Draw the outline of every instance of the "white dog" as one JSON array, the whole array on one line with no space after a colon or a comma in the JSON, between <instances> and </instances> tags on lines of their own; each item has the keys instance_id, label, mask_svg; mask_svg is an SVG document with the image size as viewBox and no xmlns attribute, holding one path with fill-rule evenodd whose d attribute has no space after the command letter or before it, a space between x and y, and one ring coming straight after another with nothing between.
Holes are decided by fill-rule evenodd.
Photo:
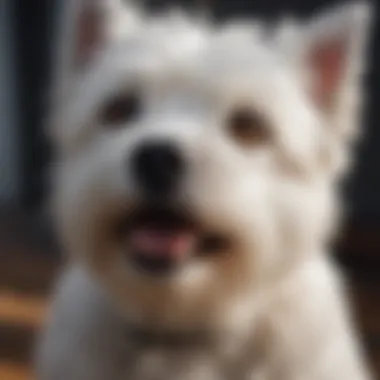
<instances>
[{"instance_id":1,"label":"white dog","mask_svg":"<svg viewBox=\"0 0 380 380\"><path fill-rule=\"evenodd\" d=\"M100 14L88 44L81 47L82 60L76 60L78 49L65 50L62 82L57 97L50 131L57 148L58 161L54 168L54 208L60 236L71 260L57 288L52 312L38 352L39 380L366 380L370 379L346 304L341 276L328 254L328 246L340 214L336 194L336 183L346 171L360 113L361 87L370 10L367 5L355 4L331 10L306 22L287 21L269 29L257 22L248 25L235 23L222 27L176 15L150 17L110 0Z\"/></svg>"}]
</instances>

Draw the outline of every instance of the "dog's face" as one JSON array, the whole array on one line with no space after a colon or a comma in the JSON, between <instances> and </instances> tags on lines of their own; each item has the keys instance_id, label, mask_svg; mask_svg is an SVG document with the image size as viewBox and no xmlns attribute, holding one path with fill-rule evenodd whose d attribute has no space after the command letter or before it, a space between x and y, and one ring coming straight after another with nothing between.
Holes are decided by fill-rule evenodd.
<instances>
[{"instance_id":1,"label":"dog's face","mask_svg":"<svg viewBox=\"0 0 380 380\"><path fill-rule=\"evenodd\" d=\"M334 218L333 183L344 147L346 134L337 127L338 119L355 117L354 105L339 94L345 79L346 52L351 48L351 41L342 41L342 53L331 63L331 49L325 53L310 37L301 50L300 32L286 44L280 32L270 38L264 34L236 26L220 30L171 19L145 21L143 28L105 46L86 68L61 104L56 116L56 133L60 149L55 188L55 206L63 239L69 250L101 280L130 315L173 324L199 324L227 316L232 303L252 294L252 290L279 280L301 260L324 248ZM309 67L304 62L321 53L313 62L316 68L313 74L322 76L313 84L305 82ZM345 103L343 113L336 104ZM351 87L343 90L353 92Z\"/></svg>"}]
</instances>

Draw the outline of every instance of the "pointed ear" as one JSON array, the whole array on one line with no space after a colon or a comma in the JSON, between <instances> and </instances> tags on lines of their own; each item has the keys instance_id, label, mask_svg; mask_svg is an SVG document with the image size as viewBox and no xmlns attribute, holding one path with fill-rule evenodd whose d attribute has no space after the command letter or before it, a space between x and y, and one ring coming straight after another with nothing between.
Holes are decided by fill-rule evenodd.
<instances>
[{"instance_id":1,"label":"pointed ear","mask_svg":"<svg viewBox=\"0 0 380 380\"><path fill-rule=\"evenodd\" d=\"M62 13L59 20L58 35L56 47L56 70L55 74L56 86L60 89L62 84L71 80L72 76L88 61L90 57L102 42L103 38L103 15L101 14L98 2L93 0L68 0L62 4Z\"/></svg>"},{"instance_id":2,"label":"pointed ear","mask_svg":"<svg viewBox=\"0 0 380 380\"><path fill-rule=\"evenodd\" d=\"M314 18L308 24L301 27L303 41L301 49L302 63L310 75L311 80L308 90L315 104L333 124L337 127L336 132L348 135L356 129L355 124L358 116L362 93L361 89L363 76L365 74L367 57L366 52L369 34L370 18L372 7L367 3L357 2L331 10Z\"/></svg>"},{"instance_id":3,"label":"pointed ear","mask_svg":"<svg viewBox=\"0 0 380 380\"><path fill-rule=\"evenodd\" d=\"M101 13L100 7L93 1L87 1L79 0L77 3L77 8L75 14L73 14L73 20L75 23L73 26L73 30L75 34L72 43L72 65L76 68L84 66L94 53L99 46L104 43L105 35L103 28L105 20L104 19L105 15Z\"/></svg>"},{"instance_id":4,"label":"pointed ear","mask_svg":"<svg viewBox=\"0 0 380 380\"><path fill-rule=\"evenodd\" d=\"M49 107L46 117L46 132L49 139L57 148L62 145L63 135L68 132L64 120L64 113L65 106L73 91L75 92L79 77L85 72L87 67L96 57L97 53L117 43L121 40L135 35L139 31L142 24L142 15L135 6L131 5L131 0L66 0L61 3L62 8L58 28L57 39L54 52L53 71L49 96Z\"/></svg>"},{"instance_id":5,"label":"pointed ear","mask_svg":"<svg viewBox=\"0 0 380 380\"><path fill-rule=\"evenodd\" d=\"M55 91L61 92L62 86L66 87L76 74L81 71L101 48L112 41L125 35L135 27L138 18L136 9L132 6L128 0L66 0L62 5L62 13L58 30L58 36L55 53L56 62L54 79Z\"/></svg>"}]
</instances>

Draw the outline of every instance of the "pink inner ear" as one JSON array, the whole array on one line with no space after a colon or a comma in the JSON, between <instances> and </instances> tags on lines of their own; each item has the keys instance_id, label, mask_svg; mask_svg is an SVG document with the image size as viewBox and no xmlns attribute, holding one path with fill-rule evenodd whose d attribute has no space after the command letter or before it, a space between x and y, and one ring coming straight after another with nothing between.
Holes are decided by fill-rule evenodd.
<instances>
[{"instance_id":1,"label":"pink inner ear","mask_svg":"<svg viewBox=\"0 0 380 380\"><path fill-rule=\"evenodd\" d=\"M102 36L100 27L101 23L101 16L99 12L93 7L85 6L78 17L77 36L76 34L75 48L74 63L76 67L81 67L86 64L97 47L101 41Z\"/></svg>"},{"instance_id":2,"label":"pink inner ear","mask_svg":"<svg viewBox=\"0 0 380 380\"><path fill-rule=\"evenodd\" d=\"M313 96L319 107L326 111L328 111L334 104L336 94L340 86L344 69L344 65L346 60L347 46L344 40L340 40L320 44L319 46L314 47L310 57L310 63L315 77L313 87Z\"/></svg>"}]
</instances>

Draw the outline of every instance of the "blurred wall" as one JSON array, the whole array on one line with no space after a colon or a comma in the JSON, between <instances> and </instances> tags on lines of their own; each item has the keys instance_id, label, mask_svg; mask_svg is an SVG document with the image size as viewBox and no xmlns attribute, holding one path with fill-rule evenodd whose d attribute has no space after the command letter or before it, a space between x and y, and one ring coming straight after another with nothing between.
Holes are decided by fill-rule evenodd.
<instances>
[{"instance_id":1,"label":"blurred wall","mask_svg":"<svg viewBox=\"0 0 380 380\"><path fill-rule=\"evenodd\" d=\"M19 126L16 113L16 86L14 64L14 41L10 26L10 22L11 0L0 1L0 203L15 203L19 200L20 192L20 164L21 160L20 151L20 135Z\"/></svg>"},{"instance_id":2,"label":"blurred wall","mask_svg":"<svg viewBox=\"0 0 380 380\"><path fill-rule=\"evenodd\" d=\"M17 96L17 111L19 115L20 135L20 141L19 146L22 154L21 181L19 188L21 195L21 205L29 210L39 210L41 203L45 198L45 189L47 184L46 169L49 159L49 150L45 135L45 125L49 102L49 88L51 65L51 50L55 42L55 31L59 14L58 4L65 4L65 0L40 0L36 1L16 0L7 0L12 4L11 27L15 40L15 62L19 92Z\"/></svg>"}]
</instances>

